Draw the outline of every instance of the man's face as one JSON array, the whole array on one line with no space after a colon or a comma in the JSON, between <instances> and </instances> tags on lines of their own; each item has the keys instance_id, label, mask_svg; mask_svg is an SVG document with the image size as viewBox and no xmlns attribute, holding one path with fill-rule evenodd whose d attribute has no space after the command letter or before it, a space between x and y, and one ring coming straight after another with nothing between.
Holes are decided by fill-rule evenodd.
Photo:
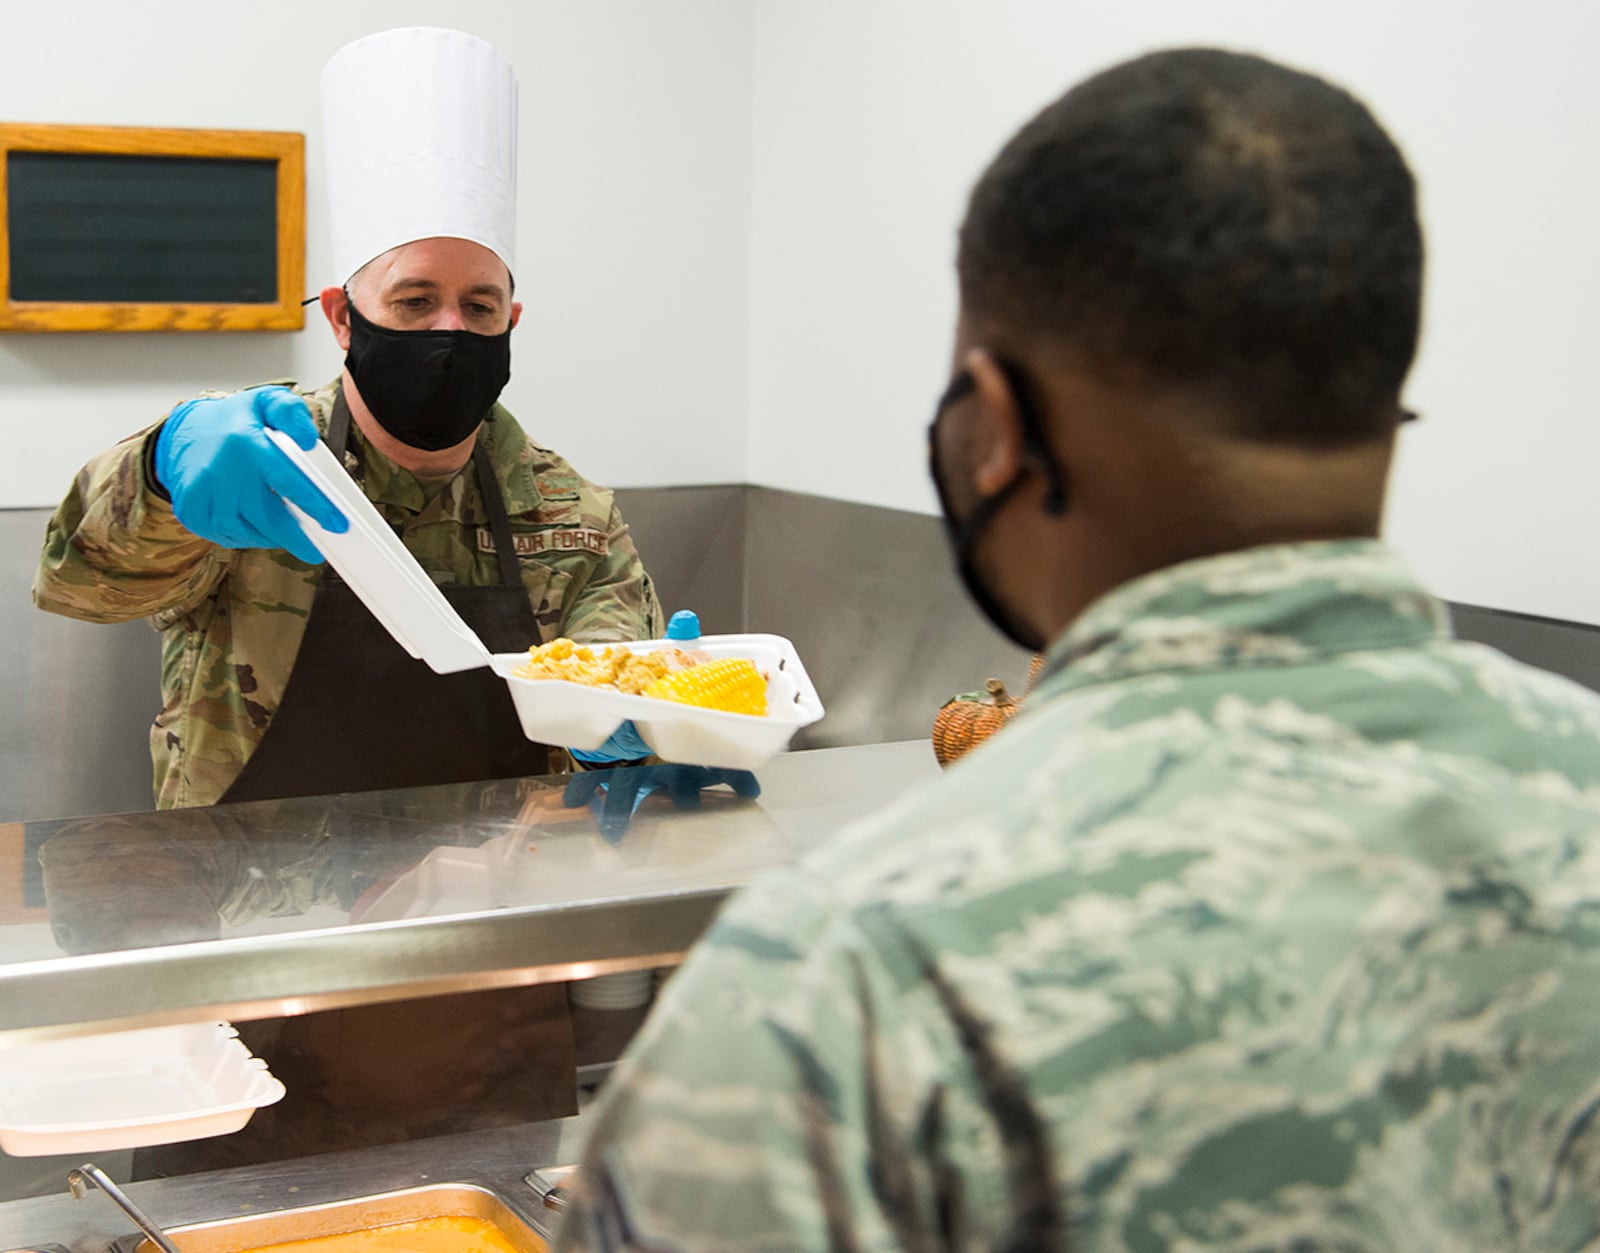
<instances>
[{"instance_id":1,"label":"man's face","mask_svg":"<svg viewBox=\"0 0 1600 1253\"><path fill-rule=\"evenodd\" d=\"M503 262L489 249L467 240L441 237L416 241L396 247L374 259L353 276L348 285L350 297L369 321L393 330L462 330L485 335L498 335L517 323L522 305L512 300L510 276ZM349 350L349 318L340 294L328 314L341 349Z\"/></svg>"}]
</instances>

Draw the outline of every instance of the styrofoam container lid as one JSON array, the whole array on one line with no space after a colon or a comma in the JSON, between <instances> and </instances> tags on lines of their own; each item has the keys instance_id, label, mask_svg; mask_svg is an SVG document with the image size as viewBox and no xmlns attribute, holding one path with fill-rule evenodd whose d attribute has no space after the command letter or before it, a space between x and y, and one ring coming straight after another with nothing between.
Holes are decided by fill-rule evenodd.
<instances>
[{"instance_id":1,"label":"styrofoam container lid","mask_svg":"<svg viewBox=\"0 0 1600 1253\"><path fill-rule=\"evenodd\" d=\"M301 449L289 436L268 427L267 435L349 519L349 530L339 535L326 530L290 502L284 502L310 539L388 631L412 657L421 659L440 675L490 665L490 654L474 632L468 627L325 443L320 441L310 450Z\"/></svg>"},{"instance_id":2,"label":"styrofoam container lid","mask_svg":"<svg viewBox=\"0 0 1600 1253\"><path fill-rule=\"evenodd\" d=\"M281 1100L286 1088L243 1046L231 1024L213 1022L76 1037L0 1048L0 1150L14 1156L37 1156L144 1147L231 1133L242 1128L258 1108Z\"/></svg>"}]
</instances>

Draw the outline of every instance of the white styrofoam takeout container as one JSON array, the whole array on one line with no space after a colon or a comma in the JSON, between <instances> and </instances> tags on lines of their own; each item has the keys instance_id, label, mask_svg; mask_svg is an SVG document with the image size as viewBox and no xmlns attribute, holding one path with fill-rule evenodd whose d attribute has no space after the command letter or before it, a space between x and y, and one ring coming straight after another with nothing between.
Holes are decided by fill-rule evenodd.
<instances>
[{"instance_id":1,"label":"white styrofoam takeout container","mask_svg":"<svg viewBox=\"0 0 1600 1253\"><path fill-rule=\"evenodd\" d=\"M488 665L507 682L524 732L531 740L585 750L598 749L624 720L632 719L642 737L663 760L732 769L754 769L785 748L795 733L823 717L823 706L791 642L773 634L704 636L694 647L714 657L749 657L767 678L769 713L764 717L725 713L563 681L523 679L513 673L527 658L527 653L490 654L324 444L305 451L280 431L267 430L274 442L349 519L350 529L341 535L328 532L289 502L285 502L313 543L407 652L443 675ZM611 645L640 653L677 645L673 641L656 640Z\"/></svg>"},{"instance_id":2,"label":"white styrofoam takeout container","mask_svg":"<svg viewBox=\"0 0 1600 1253\"><path fill-rule=\"evenodd\" d=\"M768 715L761 717L695 708L671 702L558 680L534 680L514 674L528 654L496 654L493 665L507 680L525 733L531 739L583 749L597 749L623 720L632 719L641 736L663 760L732 769L754 769L784 749L796 731L822 717L822 705L790 641L772 635L750 634L705 637L695 646L715 659L741 657L752 659L767 679ZM611 646L639 653L675 646L673 641L648 641Z\"/></svg>"},{"instance_id":3,"label":"white styrofoam takeout container","mask_svg":"<svg viewBox=\"0 0 1600 1253\"><path fill-rule=\"evenodd\" d=\"M237 1032L227 1023L214 1022L81 1036L0 1049L0 1150L14 1156L37 1156L143 1147L232 1133L242 1128L258 1108L280 1100L285 1086L237 1038Z\"/></svg>"}]
</instances>

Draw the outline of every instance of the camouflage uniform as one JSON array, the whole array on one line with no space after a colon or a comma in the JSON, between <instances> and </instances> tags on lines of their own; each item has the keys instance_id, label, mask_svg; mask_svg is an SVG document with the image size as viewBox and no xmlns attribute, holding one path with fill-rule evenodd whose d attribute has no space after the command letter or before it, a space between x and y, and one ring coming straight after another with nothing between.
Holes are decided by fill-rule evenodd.
<instances>
[{"instance_id":1,"label":"camouflage uniform","mask_svg":"<svg viewBox=\"0 0 1600 1253\"><path fill-rule=\"evenodd\" d=\"M1101 600L1053 647L1039 690L1005 733L928 787L738 895L668 988L605 1101L562 1248L675 1248L695 1253L784 1249L1365 1250L1579 1250L1600 1240L1600 697L1484 648L1452 640L1445 610L1376 542L1267 547L1185 564L1132 582Z\"/></svg>"},{"instance_id":2,"label":"camouflage uniform","mask_svg":"<svg viewBox=\"0 0 1600 1253\"><path fill-rule=\"evenodd\" d=\"M149 429L90 461L51 520L34 589L35 603L45 609L94 622L119 622L150 616L162 633L162 708L150 735L158 808L203 805L217 802L261 740L289 678L321 571L278 549L224 549L184 530L168 505L146 487L142 465ZM653 638L661 633L661 607L611 493L584 480L561 458L531 441L507 411L497 405L478 435L487 444L501 483L527 590L540 624L540 642L561 634L592 642ZM492 535L471 463L431 499L417 479L368 446L353 423L344 461L382 515L394 526L419 562L439 584L486 585L500 582ZM338 384L303 395L320 430L326 430Z\"/></svg>"}]
</instances>

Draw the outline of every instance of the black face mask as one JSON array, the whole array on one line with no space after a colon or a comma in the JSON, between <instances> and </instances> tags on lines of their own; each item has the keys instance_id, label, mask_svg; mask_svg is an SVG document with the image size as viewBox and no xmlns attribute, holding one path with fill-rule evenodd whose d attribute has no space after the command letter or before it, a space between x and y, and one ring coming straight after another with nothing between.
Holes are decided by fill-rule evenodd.
<instances>
[{"instance_id":1,"label":"black face mask","mask_svg":"<svg viewBox=\"0 0 1600 1253\"><path fill-rule=\"evenodd\" d=\"M346 364L364 403L385 431L409 447L433 451L461 443L485 419L510 377L509 329L500 335L483 335L466 331L399 331L375 325L360 314L346 292L352 330Z\"/></svg>"},{"instance_id":2,"label":"black face mask","mask_svg":"<svg viewBox=\"0 0 1600 1253\"><path fill-rule=\"evenodd\" d=\"M1024 439L1025 462L1000 490L978 501L964 519L956 518L947 479L939 457L938 429L949 409L976 389L972 374L965 370L954 379L938 403L928 432L930 469L960 577L969 596L992 625L1015 644L1032 652L1040 652L1048 642L1041 634L1021 623L978 576L975 554L977 542L1002 507L1036 468L1046 475L1048 486L1044 509L1054 517L1063 513L1067 506L1064 477L1046 441L1030 386L1020 369L1004 361L996 361L1012 393Z\"/></svg>"}]
</instances>

